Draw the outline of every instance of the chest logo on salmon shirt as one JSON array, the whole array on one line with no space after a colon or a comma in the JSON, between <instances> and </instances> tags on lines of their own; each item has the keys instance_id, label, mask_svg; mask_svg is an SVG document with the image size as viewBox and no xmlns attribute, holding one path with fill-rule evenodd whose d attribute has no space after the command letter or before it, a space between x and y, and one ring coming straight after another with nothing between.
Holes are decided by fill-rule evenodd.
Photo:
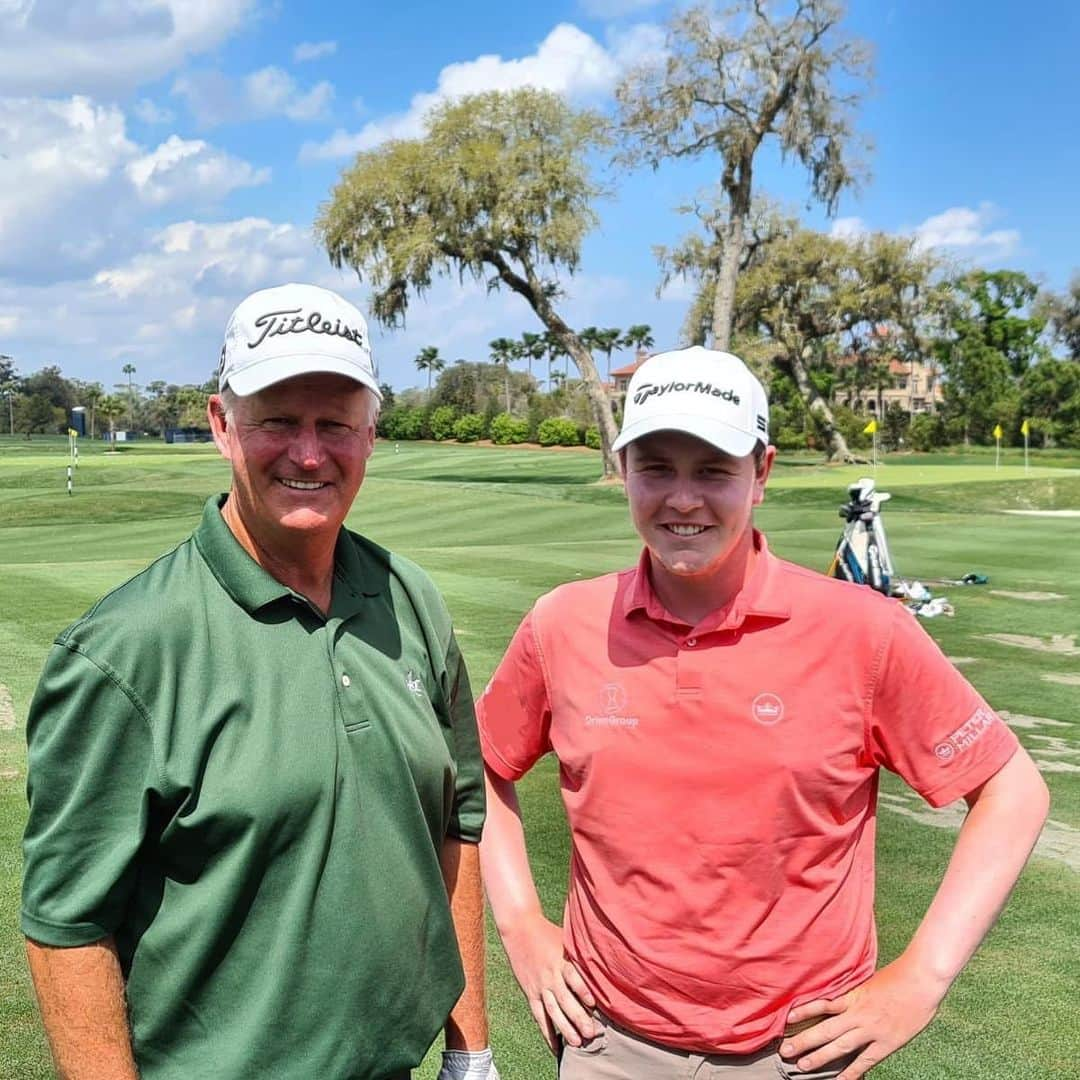
<instances>
[{"instance_id":1,"label":"chest logo on salmon shirt","mask_svg":"<svg viewBox=\"0 0 1080 1080\"><path fill-rule=\"evenodd\" d=\"M586 727L638 727L639 717L624 715L627 709L627 695L624 687L618 683L608 683L601 686L598 704L600 714L587 713L585 717Z\"/></svg>"},{"instance_id":2,"label":"chest logo on salmon shirt","mask_svg":"<svg viewBox=\"0 0 1080 1080\"><path fill-rule=\"evenodd\" d=\"M751 705L751 715L756 722L766 726L772 726L780 722L784 714L784 704L779 695L771 692L763 692L756 696Z\"/></svg>"}]
</instances>

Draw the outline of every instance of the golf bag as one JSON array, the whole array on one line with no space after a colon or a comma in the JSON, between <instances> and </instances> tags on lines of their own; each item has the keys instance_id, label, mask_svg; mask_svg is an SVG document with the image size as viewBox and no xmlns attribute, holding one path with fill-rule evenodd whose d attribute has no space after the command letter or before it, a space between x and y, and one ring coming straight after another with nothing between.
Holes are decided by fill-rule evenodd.
<instances>
[{"instance_id":1,"label":"golf bag","mask_svg":"<svg viewBox=\"0 0 1080 1080\"><path fill-rule=\"evenodd\" d=\"M874 479L862 478L848 488L849 499L838 511L845 525L828 572L830 576L860 584L864 584L886 595L890 594L891 582L894 572L880 510L881 505L891 497L889 493L876 491Z\"/></svg>"}]
</instances>

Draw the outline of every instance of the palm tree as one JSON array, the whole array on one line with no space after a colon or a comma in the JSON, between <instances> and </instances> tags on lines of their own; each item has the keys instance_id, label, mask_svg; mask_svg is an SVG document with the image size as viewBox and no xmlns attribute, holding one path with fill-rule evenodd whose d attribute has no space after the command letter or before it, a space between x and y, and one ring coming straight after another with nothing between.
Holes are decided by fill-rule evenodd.
<instances>
[{"instance_id":1,"label":"palm tree","mask_svg":"<svg viewBox=\"0 0 1080 1080\"><path fill-rule=\"evenodd\" d=\"M565 355L569 360L569 355L557 338L548 331L543 336L547 361L547 388L549 393L551 392L552 374L552 362ZM568 372L563 375L564 380L568 376Z\"/></svg>"},{"instance_id":2,"label":"palm tree","mask_svg":"<svg viewBox=\"0 0 1080 1080\"><path fill-rule=\"evenodd\" d=\"M500 337L489 342L490 356L493 363L502 367L504 375L504 384L506 403L506 412L511 413L511 396L509 374L510 364L517 354L516 342L510 338Z\"/></svg>"},{"instance_id":3,"label":"palm tree","mask_svg":"<svg viewBox=\"0 0 1080 1080\"><path fill-rule=\"evenodd\" d=\"M529 376L532 376L532 361L541 359L547 354L547 344L544 334L540 334L528 332L523 332L518 346L521 357L527 360Z\"/></svg>"},{"instance_id":4,"label":"palm tree","mask_svg":"<svg viewBox=\"0 0 1080 1080\"><path fill-rule=\"evenodd\" d=\"M606 378L610 381L610 373L611 353L618 345L621 338L621 330L617 328L607 328L600 331L597 336L597 346L599 350L605 353L606 359Z\"/></svg>"},{"instance_id":5,"label":"palm tree","mask_svg":"<svg viewBox=\"0 0 1080 1080\"><path fill-rule=\"evenodd\" d=\"M101 414L109 423L110 442L112 449L115 449L115 441L116 421L125 411L124 403L120 398L114 395L102 397L98 405L98 409Z\"/></svg>"},{"instance_id":6,"label":"palm tree","mask_svg":"<svg viewBox=\"0 0 1080 1080\"><path fill-rule=\"evenodd\" d=\"M128 410L129 430L134 430L134 425L133 409L134 407L134 388L132 380L132 376L136 371L136 367L129 362L122 367L122 372L128 376Z\"/></svg>"},{"instance_id":7,"label":"palm tree","mask_svg":"<svg viewBox=\"0 0 1080 1080\"><path fill-rule=\"evenodd\" d=\"M428 377L427 391L430 398L432 372L438 372L444 370L445 362L438 355L438 348L430 346L421 349L414 362L418 371L427 371Z\"/></svg>"},{"instance_id":8,"label":"palm tree","mask_svg":"<svg viewBox=\"0 0 1080 1080\"><path fill-rule=\"evenodd\" d=\"M104 390L101 384L96 382L86 384L83 394L84 399L90 408L90 439L93 440L96 434L95 423L95 418L96 408L104 396Z\"/></svg>"},{"instance_id":9,"label":"palm tree","mask_svg":"<svg viewBox=\"0 0 1080 1080\"><path fill-rule=\"evenodd\" d=\"M619 348L634 348L635 352L642 349L647 350L652 348L655 343L650 326L646 324L634 324L626 330L618 344Z\"/></svg>"}]
</instances>

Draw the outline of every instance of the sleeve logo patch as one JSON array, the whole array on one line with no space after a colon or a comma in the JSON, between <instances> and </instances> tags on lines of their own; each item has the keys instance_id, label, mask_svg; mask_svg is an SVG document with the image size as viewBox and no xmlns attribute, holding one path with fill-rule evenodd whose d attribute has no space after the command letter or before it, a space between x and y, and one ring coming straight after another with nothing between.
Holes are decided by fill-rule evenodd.
<instances>
[{"instance_id":1,"label":"sleeve logo patch","mask_svg":"<svg viewBox=\"0 0 1080 1080\"><path fill-rule=\"evenodd\" d=\"M989 708L980 705L975 711L972 716L945 739L934 747L934 752L939 761L945 764L953 760L956 755L967 750L979 740L997 721L997 716Z\"/></svg>"}]
</instances>

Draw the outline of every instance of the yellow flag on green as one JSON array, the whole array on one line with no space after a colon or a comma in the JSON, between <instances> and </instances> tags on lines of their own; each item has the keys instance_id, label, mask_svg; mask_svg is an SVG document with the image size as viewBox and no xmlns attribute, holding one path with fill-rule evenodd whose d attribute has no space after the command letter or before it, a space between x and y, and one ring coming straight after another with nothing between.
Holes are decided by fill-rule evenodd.
<instances>
[{"instance_id":1,"label":"yellow flag on green","mask_svg":"<svg viewBox=\"0 0 1080 1080\"><path fill-rule=\"evenodd\" d=\"M1029 436L1030 432L1030 423L1026 418L1021 425L1021 432L1025 437Z\"/></svg>"},{"instance_id":2,"label":"yellow flag on green","mask_svg":"<svg viewBox=\"0 0 1080 1080\"><path fill-rule=\"evenodd\" d=\"M877 419L872 419L863 430L863 433L872 435L876 433L878 429Z\"/></svg>"},{"instance_id":3,"label":"yellow flag on green","mask_svg":"<svg viewBox=\"0 0 1080 1080\"><path fill-rule=\"evenodd\" d=\"M995 425L993 432L994 438L1000 440L1003 436L1003 430L1000 423Z\"/></svg>"}]
</instances>

